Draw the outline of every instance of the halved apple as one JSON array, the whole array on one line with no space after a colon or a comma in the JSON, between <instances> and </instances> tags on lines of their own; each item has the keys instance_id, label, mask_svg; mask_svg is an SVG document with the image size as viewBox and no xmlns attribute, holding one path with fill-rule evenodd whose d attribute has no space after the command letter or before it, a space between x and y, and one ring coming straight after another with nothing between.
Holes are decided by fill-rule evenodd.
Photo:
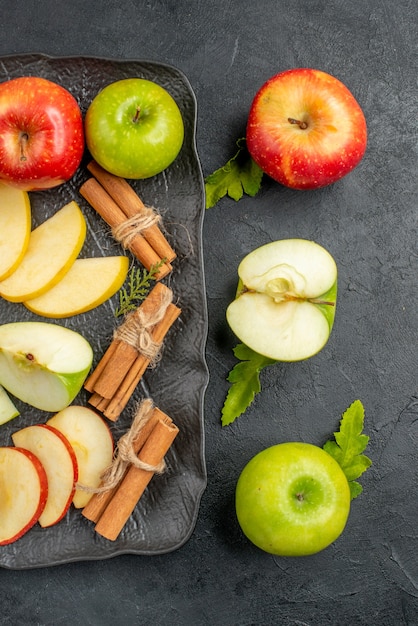
<instances>
[{"instance_id":1,"label":"halved apple","mask_svg":"<svg viewBox=\"0 0 418 626\"><path fill-rule=\"evenodd\" d=\"M79 254L85 240L86 232L86 224L84 216L76 203L72 201L32 231L26 252L16 270L7 278L0 282L0 295L9 301L20 302L37 297L59 282L70 268Z\"/></svg>"},{"instance_id":2,"label":"halved apple","mask_svg":"<svg viewBox=\"0 0 418 626\"><path fill-rule=\"evenodd\" d=\"M64 318L88 311L98 306L114 295L118 291L125 281L129 267L129 259L125 256L113 256L111 257L81 258L76 260L68 272L60 282L40 296L24 303L27 308L38 315L50 318Z\"/></svg>"},{"instance_id":3,"label":"halved apple","mask_svg":"<svg viewBox=\"0 0 418 626\"><path fill-rule=\"evenodd\" d=\"M15 322L0 325L0 384L17 398L39 409L52 412L58 411L69 405L79 392L91 367L94 353L88 341L77 332L56 324L44 322Z\"/></svg>"},{"instance_id":4,"label":"halved apple","mask_svg":"<svg viewBox=\"0 0 418 626\"><path fill-rule=\"evenodd\" d=\"M38 458L45 470L48 483L48 496L45 507L38 520L39 524L43 527L49 527L59 522L67 512L72 502L78 478L78 468L75 453L69 442L61 432L47 424L35 424L22 429L12 434L12 440L15 446L28 450Z\"/></svg>"},{"instance_id":5,"label":"halved apple","mask_svg":"<svg viewBox=\"0 0 418 626\"><path fill-rule=\"evenodd\" d=\"M231 328L240 340L257 353L278 361L296 361L308 358L320 351L328 340L334 321L337 292L337 266L332 256L321 246L313 241L302 239L286 239L269 243L254 250L243 259L238 268L239 280L236 298L227 308L226 317Z\"/></svg>"},{"instance_id":6,"label":"halved apple","mask_svg":"<svg viewBox=\"0 0 418 626\"><path fill-rule=\"evenodd\" d=\"M19 411L14 404L8 395L5 389L0 385L0 425L5 423L19 415Z\"/></svg>"},{"instance_id":7,"label":"halved apple","mask_svg":"<svg viewBox=\"0 0 418 626\"><path fill-rule=\"evenodd\" d=\"M88 489L94 489L99 486L102 473L112 463L114 445L110 429L102 417L87 407L75 405L71 405L56 414L46 423L61 431L68 440L73 448L77 459L78 469L78 481L81 486L76 489L73 500L74 508L83 508L94 494Z\"/></svg>"},{"instance_id":8,"label":"halved apple","mask_svg":"<svg viewBox=\"0 0 418 626\"><path fill-rule=\"evenodd\" d=\"M21 537L37 522L45 507L48 493L48 484L45 471L39 459L29 451L16 447L6 446L0 448L0 545L8 545Z\"/></svg>"},{"instance_id":9,"label":"halved apple","mask_svg":"<svg viewBox=\"0 0 418 626\"><path fill-rule=\"evenodd\" d=\"M0 281L4 280L15 271L23 258L29 243L31 228L31 210L29 196L27 192L11 187L0 181Z\"/></svg>"}]
</instances>

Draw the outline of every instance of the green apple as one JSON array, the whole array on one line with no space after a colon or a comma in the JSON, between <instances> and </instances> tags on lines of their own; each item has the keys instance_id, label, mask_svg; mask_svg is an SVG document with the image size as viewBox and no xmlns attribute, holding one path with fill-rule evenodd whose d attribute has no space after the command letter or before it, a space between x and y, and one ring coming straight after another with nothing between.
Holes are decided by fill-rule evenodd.
<instances>
[{"instance_id":1,"label":"green apple","mask_svg":"<svg viewBox=\"0 0 418 626\"><path fill-rule=\"evenodd\" d=\"M337 292L337 266L332 256L321 246L313 241L302 239L285 239L266 244L254 250L243 259L238 268L239 281L235 300L228 306L226 313L227 320L232 330L242 342L259 354L278 361L297 361L311 357L322 349L328 340L334 321Z\"/></svg>"},{"instance_id":2,"label":"green apple","mask_svg":"<svg viewBox=\"0 0 418 626\"><path fill-rule=\"evenodd\" d=\"M140 78L128 78L109 84L98 93L91 103L86 113L85 122L86 144L93 158L106 170L122 178L141 179L148 178L162 172L175 160L182 146L184 137L184 126L182 116L177 104L171 95L162 87L155 82Z\"/></svg>"},{"instance_id":3,"label":"green apple","mask_svg":"<svg viewBox=\"0 0 418 626\"><path fill-rule=\"evenodd\" d=\"M335 541L345 528L350 509L350 491L347 478L337 461L321 448L311 444L298 442L290 442L275 445L263 450L250 460L241 473L236 486L236 513L241 529L250 541L266 552L281 556L304 556L319 552Z\"/></svg>"},{"instance_id":4,"label":"green apple","mask_svg":"<svg viewBox=\"0 0 418 626\"><path fill-rule=\"evenodd\" d=\"M14 322L0 326L0 384L17 398L39 409L47 411L58 411L68 406L79 392L92 365L93 353L90 344L77 332L56 324L43 322Z\"/></svg>"}]
</instances>

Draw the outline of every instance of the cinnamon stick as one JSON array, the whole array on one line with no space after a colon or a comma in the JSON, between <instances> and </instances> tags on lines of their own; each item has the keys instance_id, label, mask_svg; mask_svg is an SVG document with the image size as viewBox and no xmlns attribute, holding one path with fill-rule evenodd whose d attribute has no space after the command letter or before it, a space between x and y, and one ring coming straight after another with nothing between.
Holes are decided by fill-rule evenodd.
<instances>
[{"instance_id":1,"label":"cinnamon stick","mask_svg":"<svg viewBox=\"0 0 418 626\"><path fill-rule=\"evenodd\" d=\"M128 218L138 214L143 215L148 209L126 179L120 177L110 173L103 168L96 162L92 161L87 165L87 169L91 172L96 179L119 206ZM165 259L170 263L176 258L176 254L156 223L144 230L142 234L161 259Z\"/></svg>"},{"instance_id":2,"label":"cinnamon stick","mask_svg":"<svg viewBox=\"0 0 418 626\"><path fill-rule=\"evenodd\" d=\"M108 399L112 398L121 383L138 356L138 352L135 347L124 341L115 340L111 343L116 344L112 350L112 356L109 368L107 365L103 366L99 363L98 367L99 371L99 375L95 374L95 381L91 390ZM162 283L157 283L142 303L131 316L139 319L141 315L145 319L152 317L160 305L164 296L169 293L169 288ZM87 390L91 385L89 379L88 382Z\"/></svg>"},{"instance_id":3,"label":"cinnamon stick","mask_svg":"<svg viewBox=\"0 0 418 626\"><path fill-rule=\"evenodd\" d=\"M82 511L83 516L93 522L97 522L116 492L121 482L120 480L118 484L111 488L94 494ZM135 438L132 444L133 451L136 455L140 452L150 435L158 421L166 419L172 420L167 416L157 407L153 407L150 412L148 418ZM106 486L103 480L99 488L100 490ZM127 469L124 474L126 476Z\"/></svg>"},{"instance_id":4,"label":"cinnamon stick","mask_svg":"<svg viewBox=\"0 0 418 626\"><path fill-rule=\"evenodd\" d=\"M95 178L89 178L80 188L80 193L112 229L119 227L126 221L126 216L119 206ZM129 249L134 255L144 266L148 271L153 266L160 264L162 259L143 236L138 233L132 239L129 244ZM171 264L167 262L160 266L154 277L159 280L166 276L172 269Z\"/></svg>"},{"instance_id":5,"label":"cinnamon stick","mask_svg":"<svg viewBox=\"0 0 418 626\"><path fill-rule=\"evenodd\" d=\"M101 515L94 530L104 537L112 541L116 540L155 473L152 469L145 469L132 465L127 472L107 506ZM179 431L178 427L170 420L160 419L155 426L140 452L138 457L141 462L151 467L158 466L169 449Z\"/></svg>"},{"instance_id":6,"label":"cinnamon stick","mask_svg":"<svg viewBox=\"0 0 418 626\"><path fill-rule=\"evenodd\" d=\"M109 420L116 421L127 404L134 391L150 363L150 359L139 353L116 392L109 401L101 395L101 401L97 407ZM170 304L167 308L166 315L162 321L154 327L151 333L152 339L157 343L161 343L168 331L179 316L181 311L176 305Z\"/></svg>"},{"instance_id":7,"label":"cinnamon stick","mask_svg":"<svg viewBox=\"0 0 418 626\"><path fill-rule=\"evenodd\" d=\"M157 283L136 311L130 314L116 332L113 340L94 370L84 384L85 389L92 392L88 402L112 421L116 421L128 402L145 371L157 354L166 334L180 314L182 310L171 302L172 294L171 290L162 283Z\"/></svg>"}]
</instances>

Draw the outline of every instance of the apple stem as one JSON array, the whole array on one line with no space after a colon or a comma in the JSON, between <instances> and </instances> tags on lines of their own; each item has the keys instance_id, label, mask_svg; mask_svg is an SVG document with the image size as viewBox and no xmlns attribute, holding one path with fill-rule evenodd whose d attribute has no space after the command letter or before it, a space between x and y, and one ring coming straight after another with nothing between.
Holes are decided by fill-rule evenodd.
<instances>
[{"instance_id":1,"label":"apple stem","mask_svg":"<svg viewBox=\"0 0 418 626\"><path fill-rule=\"evenodd\" d=\"M308 126L307 122L295 119L296 118L288 118L289 123L291 124L298 125L301 130L305 130Z\"/></svg>"},{"instance_id":2,"label":"apple stem","mask_svg":"<svg viewBox=\"0 0 418 626\"><path fill-rule=\"evenodd\" d=\"M19 137L20 153L20 161L26 161L27 159L25 152L26 147L29 139L29 135L25 132L21 132Z\"/></svg>"},{"instance_id":3,"label":"apple stem","mask_svg":"<svg viewBox=\"0 0 418 626\"><path fill-rule=\"evenodd\" d=\"M140 115L140 108L141 107L137 106L134 117L133 118L133 123L137 123L139 121Z\"/></svg>"},{"instance_id":4,"label":"apple stem","mask_svg":"<svg viewBox=\"0 0 418 626\"><path fill-rule=\"evenodd\" d=\"M331 306L335 306L335 302L318 299L312 298L314 299L309 299L309 303L310 302L314 304L326 305Z\"/></svg>"}]
</instances>

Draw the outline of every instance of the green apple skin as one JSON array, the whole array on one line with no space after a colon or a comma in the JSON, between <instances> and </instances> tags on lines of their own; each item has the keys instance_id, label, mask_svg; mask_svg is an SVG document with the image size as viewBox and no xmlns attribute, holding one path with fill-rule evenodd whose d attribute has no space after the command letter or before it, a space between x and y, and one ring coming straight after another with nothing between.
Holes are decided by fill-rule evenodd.
<instances>
[{"instance_id":1,"label":"green apple skin","mask_svg":"<svg viewBox=\"0 0 418 626\"><path fill-rule=\"evenodd\" d=\"M347 479L339 464L323 449L311 444L299 442L288 442L272 446L255 455L244 468L238 480L236 488L236 513L241 529L248 539L265 552L279 556L288 557L305 556L314 554L326 548L340 536L346 525L350 509L350 491Z\"/></svg>"},{"instance_id":2,"label":"green apple skin","mask_svg":"<svg viewBox=\"0 0 418 626\"><path fill-rule=\"evenodd\" d=\"M94 353L89 343L77 332L56 324L43 322L16 322L0 326L0 384L9 392L24 402L39 409L50 412L56 412L68 406L79 392L91 368Z\"/></svg>"},{"instance_id":3,"label":"green apple skin","mask_svg":"<svg viewBox=\"0 0 418 626\"><path fill-rule=\"evenodd\" d=\"M235 298L228 307L226 313L227 322L240 341L261 355L281 362L291 362L308 359L318 353L328 341L335 319L338 285L338 273L336 263L328 251L314 241L302 239L285 239L268 243L254 250L244 257L238 267L238 284Z\"/></svg>"},{"instance_id":4,"label":"green apple skin","mask_svg":"<svg viewBox=\"0 0 418 626\"><path fill-rule=\"evenodd\" d=\"M149 80L138 78L131 78L117 81L108 85L96 95L88 108L85 119L85 130L87 146L93 158L106 170L120 177L135 179L145 179L162 172L174 161L181 149L184 137L184 126L182 116L177 104L170 94L161 86Z\"/></svg>"}]
</instances>

